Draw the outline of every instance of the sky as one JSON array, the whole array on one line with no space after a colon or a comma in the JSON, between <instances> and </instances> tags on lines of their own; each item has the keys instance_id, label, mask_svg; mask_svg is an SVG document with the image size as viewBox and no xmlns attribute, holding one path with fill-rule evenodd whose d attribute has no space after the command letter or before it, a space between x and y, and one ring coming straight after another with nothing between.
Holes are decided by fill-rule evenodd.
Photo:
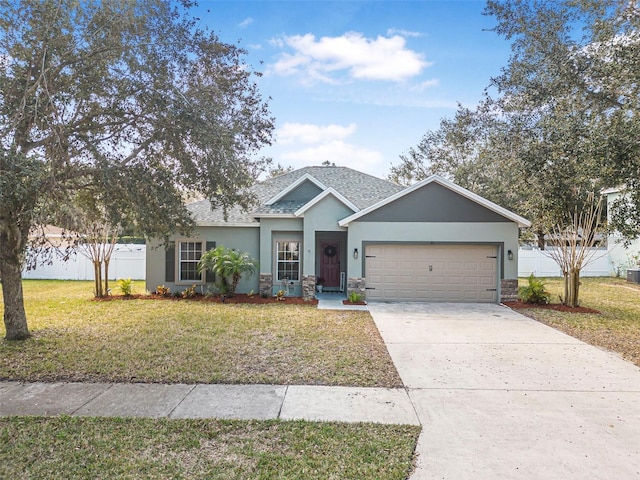
<instances>
[{"instance_id":1,"label":"sky","mask_svg":"<svg viewBox=\"0 0 640 480\"><path fill-rule=\"evenodd\" d=\"M264 73L256 82L276 122L273 145L260 151L259 155L271 157L276 164L298 168L327 161L381 177L388 175L392 166L400 163L400 155L415 147L427 131L437 129L442 118L453 116L458 104L472 108L482 99L484 90L507 62L510 54L510 44L490 30L495 24L494 19L483 15L484 1L313 1L224 1L200 0L194 14L199 18L200 26L214 31L223 42L235 44L247 50L245 61L255 70Z\"/></svg>"}]
</instances>

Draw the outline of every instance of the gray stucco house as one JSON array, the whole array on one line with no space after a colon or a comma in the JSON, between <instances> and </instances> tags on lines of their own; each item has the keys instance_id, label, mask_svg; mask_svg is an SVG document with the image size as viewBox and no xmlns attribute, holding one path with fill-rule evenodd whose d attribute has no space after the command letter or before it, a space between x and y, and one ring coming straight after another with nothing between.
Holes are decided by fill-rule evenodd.
<instances>
[{"instance_id":1,"label":"gray stucco house","mask_svg":"<svg viewBox=\"0 0 640 480\"><path fill-rule=\"evenodd\" d=\"M433 176L406 188L346 167L321 166L303 168L256 184L251 188L259 203L253 211L232 210L225 221L221 211L212 211L208 201L198 201L188 206L199 227L193 238L172 237L172 249L157 248L160 242L150 242L147 251L147 288L151 291L163 284L175 291L194 284L206 286L211 279L197 273L196 264L202 252L219 245L247 252L260 262L259 275L241 280L238 291L272 295L284 288L289 295L314 297L317 283L322 283L325 290L363 293L368 301L411 301L498 302L513 298L517 291L518 228L531 226L527 220L441 177Z\"/></svg>"}]
</instances>

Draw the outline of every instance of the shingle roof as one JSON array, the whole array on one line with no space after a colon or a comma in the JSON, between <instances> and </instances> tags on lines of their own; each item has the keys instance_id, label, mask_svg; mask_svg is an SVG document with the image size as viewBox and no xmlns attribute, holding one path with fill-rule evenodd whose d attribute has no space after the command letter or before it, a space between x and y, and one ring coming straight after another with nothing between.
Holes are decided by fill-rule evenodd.
<instances>
[{"instance_id":1,"label":"shingle roof","mask_svg":"<svg viewBox=\"0 0 640 480\"><path fill-rule=\"evenodd\" d=\"M249 191L254 194L258 202L255 208L247 212L242 212L239 207L232 208L228 213L227 223L256 223L255 217L264 214L291 214L301 208L305 202L288 201L276 202L271 205L266 205L267 201L306 174L310 175L318 180L328 188L333 188L360 209L366 208L402 190L402 187L393 183L346 167L320 166L316 167L307 167L260 182L251 187ZM223 211L218 209L211 211L209 200L203 200L187 205L196 221L210 223L224 222Z\"/></svg>"}]
</instances>

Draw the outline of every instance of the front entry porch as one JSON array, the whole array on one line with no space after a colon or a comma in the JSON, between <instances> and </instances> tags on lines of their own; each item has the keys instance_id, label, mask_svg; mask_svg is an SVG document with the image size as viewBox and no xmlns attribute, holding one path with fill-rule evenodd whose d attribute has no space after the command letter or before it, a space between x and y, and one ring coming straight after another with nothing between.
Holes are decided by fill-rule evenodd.
<instances>
[{"instance_id":1,"label":"front entry porch","mask_svg":"<svg viewBox=\"0 0 640 480\"><path fill-rule=\"evenodd\" d=\"M345 292L347 274L346 269L347 261L346 256L347 236L346 232L316 232L315 253L316 290L319 292Z\"/></svg>"},{"instance_id":2,"label":"front entry porch","mask_svg":"<svg viewBox=\"0 0 640 480\"><path fill-rule=\"evenodd\" d=\"M358 310L367 311L368 309L367 305L363 305L343 304L343 301L347 299L346 293L340 292L325 292L321 293L316 293L315 296L318 301L317 309L340 310Z\"/></svg>"}]
</instances>

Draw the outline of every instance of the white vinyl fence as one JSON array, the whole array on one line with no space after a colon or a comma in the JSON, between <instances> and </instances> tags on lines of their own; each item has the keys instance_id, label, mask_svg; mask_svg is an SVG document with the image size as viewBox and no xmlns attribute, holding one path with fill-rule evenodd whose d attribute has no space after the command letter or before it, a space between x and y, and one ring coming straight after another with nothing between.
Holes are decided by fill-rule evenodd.
<instances>
[{"instance_id":1,"label":"white vinyl fence","mask_svg":"<svg viewBox=\"0 0 640 480\"><path fill-rule=\"evenodd\" d=\"M72 280L94 280L93 264L89 259L79 252L69 258L66 262L54 254L51 265L43 265L39 262L34 270L24 270L22 274L24 279L49 279ZM130 278L136 280L145 279L146 263L146 245L136 244L117 244L112 254L109 269L109 278L113 280L125 278Z\"/></svg>"},{"instance_id":2,"label":"white vinyl fence","mask_svg":"<svg viewBox=\"0 0 640 480\"><path fill-rule=\"evenodd\" d=\"M536 248L532 249L526 249L520 248L518 252L518 277L527 277L532 273L537 277L561 277L562 273L557 263L544 252ZM595 254L591 263L582 269L581 276L587 277L600 276L609 276L613 270L610 261L609 252L605 249L601 248L596 250Z\"/></svg>"}]
</instances>

